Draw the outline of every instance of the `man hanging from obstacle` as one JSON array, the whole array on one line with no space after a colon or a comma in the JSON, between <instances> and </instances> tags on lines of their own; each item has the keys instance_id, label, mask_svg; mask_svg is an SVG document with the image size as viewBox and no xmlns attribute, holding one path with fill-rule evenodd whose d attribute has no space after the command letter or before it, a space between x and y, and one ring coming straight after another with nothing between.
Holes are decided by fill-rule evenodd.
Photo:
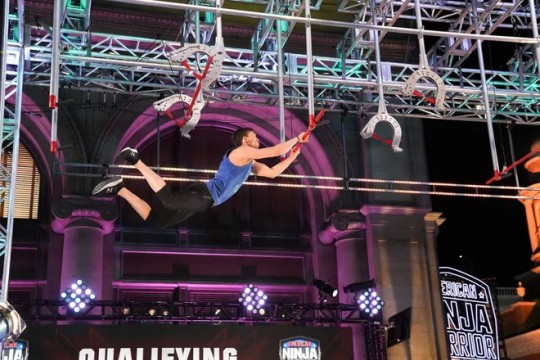
<instances>
[{"instance_id":1,"label":"man hanging from obstacle","mask_svg":"<svg viewBox=\"0 0 540 360\"><path fill-rule=\"evenodd\" d=\"M219 205L234 195L247 179L251 172L262 177L273 178L283 173L299 155L299 145L308 141L308 136L303 132L296 137L273 146L261 149L256 133L250 128L241 128L234 132L231 139L235 147L226 152L215 176L206 183L202 182L194 182L184 191L174 192L161 176L156 173L140 160L138 150L127 147L120 152L119 157L133 165L139 170L163 206L159 208L153 208L145 201L126 188L122 176L113 176L98 183L92 191L92 195L118 195L125 199L145 222L154 227L163 228L178 224L198 212L204 211L212 206ZM280 156L294 149L288 157L271 168L256 160Z\"/></svg>"}]
</instances>

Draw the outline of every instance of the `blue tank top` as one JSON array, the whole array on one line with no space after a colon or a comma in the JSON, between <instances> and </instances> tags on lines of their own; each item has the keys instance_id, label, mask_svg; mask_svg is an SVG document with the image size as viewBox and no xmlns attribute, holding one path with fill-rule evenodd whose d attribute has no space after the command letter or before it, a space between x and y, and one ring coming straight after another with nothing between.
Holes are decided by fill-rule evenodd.
<instances>
[{"instance_id":1,"label":"blue tank top","mask_svg":"<svg viewBox=\"0 0 540 360\"><path fill-rule=\"evenodd\" d=\"M207 186L214 201L214 206L221 204L235 194L249 176L252 170L253 165L252 162L243 166L237 166L231 163L228 157L232 149L225 154L216 174L214 178L210 179Z\"/></svg>"}]
</instances>

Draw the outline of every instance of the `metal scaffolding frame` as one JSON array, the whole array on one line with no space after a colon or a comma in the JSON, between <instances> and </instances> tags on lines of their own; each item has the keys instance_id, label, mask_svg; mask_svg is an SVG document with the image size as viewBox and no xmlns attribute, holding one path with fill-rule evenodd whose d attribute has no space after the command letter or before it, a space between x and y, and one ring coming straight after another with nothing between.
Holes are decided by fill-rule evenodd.
<instances>
[{"instance_id":1,"label":"metal scaffolding frame","mask_svg":"<svg viewBox=\"0 0 540 360\"><path fill-rule=\"evenodd\" d=\"M225 8L213 1L190 0L187 4L151 0L111 0L111 3L126 3L132 6L148 6L185 11L184 41L192 40L211 45L216 27L215 14L260 19L251 49L230 48L225 38L225 55L217 81L205 93L205 97L214 101L275 105L283 107L308 109L312 115L315 107L323 107L329 111L341 111L340 105L347 106L350 113L377 114L380 83L382 79L387 108L396 118L439 119L488 123L494 122L537 125L540 118L540 39L536 22L538 15L534 0L488 1L479 5L462 1L435 2L422 0L421 19L415 14L412 1L376 1L380 16L375 22L363 1L341 0L337 10L356 14L356 19L353 23L319 19L311 16L310 9L319 6L320 2L307 7L300 2L288 3L259 1L272 10L265 13ZM13 198L9 196L15 186L23 84L45 86L50 89L49 105L52 112L51 150L55 152L58 87L68 87L81 90L129 94L156 98L162 94L192 91L197 85L198 78L182 66L171 62L168 54L183 47L185 42L159 41L155 39L89 31L91 22L91 0L74 4L69 0L55 0L53 28L48 28L24 23L24 0L16 0L17 13L11 13L10 1L4 1L4 40L2 44L2 96L0 103L2 131L2 156L9 147L13 149L13 165L11 174L2 168L2 180L10 186L2 189L2 200L10 203L7 227L0 232L4 254L4 269L1 296L6 299L9 276ZM439 38L427 52L430 67L443 79L446 93L444 110L434 107L423 99L404 95L402 90L411 74L420 68L416 63L371 61L369 57L374 48L373 31L379 32L379 40L391 33ZM311 48L310 27L321 26L347 29L336 57L324 57L307 54L282 53L293 26L300 24L306 27L306 46ZM476 45L481 42L515 43L521 49L512 58L508 71L462 67L466 59L481 48ZM449 24L449 31L398 26L400 19ZM532 37L506 36L495 34L498 29L530 29ZM417 90L428 92L436 90L435 85L427 81L417 84ZM189 57L188 65L195 69L199 55ZM496 153L493 148L494 170L498 171ZM208 14L201 25L199 13ZM260 51L263 45L273 50Z\"/></svg>"},{"instance_id":2,"label":"metal scaffolding frame","mask_svg":"<svg viewBox=\"0 0 540 360\"><path fill-rule=\"evenodd\" d=\"M12 233L14 217L15 196L11 195L15 193L18 163L21 115L23 90L23 71L9 71L8 68L24 69L25 60L24 45L24 0L17 0L17 13L11 15L9 11L9 2L4 2L4 15L2 49L2 61L0 73L1 82L0 105L0 133L1 137L0 150L0 158L5 159L11 149L11 169L10 171L0 163L0 175L1 181L0 194L0 201L7 203L7 218L6 225L0 224L0 253L3 257L3 266L2 281L0 291L0 302L7 302L9 286L12 242Z\"/></svg>"},{"instance_id":3,"label":"metal scaffolding frame","mask_svg":"<svg viewBox=\"0 0 540 360\"><path fill-rule=\"evenodd\" d=\"M411 3L406 3L397 11L390 11L392 18L379 26L370 25L370 20L348 23L274 13L261 13L221 8L219 14L258 18L268 22L280 20L286 24L298 23L346 28L364 35L375 29L382 33L419 34L438 37L446 42L437 43L428 52L440 77L445 80L447 109L443 111L427 104L421 99L403 95L401 91L408 76L418 68L417 64L382 62L384 89L388 99L387 107L399 117L405 117L473 121L485 121L486 109L490 107L494 122L529 124L538 122L540 86L537 63L540 56L538 38L492 35L494 27L507 25L509 14L525 27L535 23L530 14L536 11L532 3L528 8L520 2L503 3L497 2L496 10L479 12L479 27L490 24L488 31L476 32L469 16L456 19L456 32L386 26L411 11ZM260 51L256 45L254 49L227 48L222 70L217 81L207 96L210 100L275 105L281 103L290 108L308 108L310 96L308 82L309 67L313 69L313 100L316 106L338 111L340 104L347 105L351 112L373 114L377 113L377 62L357 58L354 54L361 46L365 54L374 46L371 38L352 43L354 51L346 50L349 56L321 57L287 53L283 54L286 71L279 71L280 51ZM188 92L195 87L197 79L180 65L172 63L167 54L182 47L183 43L105 33L92 33L62 27L59 53L61 85L77 89L133 94L156 97L161 93ZM55 31L31 26L26 84L49 86L53 80L51 70L55 68L52 52ZM515 43L524 48L509 71L457 67L475 48L476 40ZM160 6L170 9L212 13L217 11L215 7L155 1L135 0L129 4ZM444 12L452 13L470 11L470 6L461 9L456 5L435 6L429 3L430 16L421 16L434 21L443 17ZM257 43L280 41L284 44L286 36L277 37L270 31L262 31L257 37ZM424 91L434 90L433 85L427 82L418 85L418 89ZM486 105L482 88L483 76L488 89ZM285 81L282 95L278 86L280 75ZM86 41L81 41L82 35L89 35ZM201 31L213 31L214 26ZM206 42L212 37L205 33ZM471 46L464 52L465 43Z\"/></svg>"}]
</instances>

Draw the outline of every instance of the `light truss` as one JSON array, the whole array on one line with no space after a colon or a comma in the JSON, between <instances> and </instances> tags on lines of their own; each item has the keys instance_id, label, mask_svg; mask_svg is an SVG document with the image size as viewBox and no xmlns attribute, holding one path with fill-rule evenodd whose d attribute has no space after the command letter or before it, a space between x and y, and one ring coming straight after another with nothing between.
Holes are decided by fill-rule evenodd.
<instances>
[{"instance_id":1,"label":"light truss","mask_svg":"<svg viewBox=\"0 0 540 360\"><path fill-rule=\"evenodd\" d=\"M302 189L334 190L339 191L354 191L376 193L387 193L417 195L446 196L475 198L522 199L540 199L540 198L520 195L522 190L537 190L529 187L488 185L480 184L468 184L382 179L358 178L350 178L346 179L341 177L308 175L281 174L273 181L261 180L252 174L245 185L262 187L266 186ZM130 172L136 168L131 165L124 165L110 164L105 167L103 165L66 162L53 162L53 173L65 176L99 177L121 173L122 177L126 179L144 180L143 176ZM166 182L180 182L207 181L215 174L217 170L148 166L153 170L159 172Z\"/></svg>"},{"instance_id":2,"label":"light truss","mask_svg":"<svg viewBox=\"0 0 540 360\"><path fill-rule=\"evenodd\" d=\"M462 11L454 23L450 24L450 27L461 33L474 33L476 27L474 23L469 21L478 12L477 20L483 27L483 33L488 34L492 33L507 19L511 17L516 8L521 4L521 1L515 1L504 6L499 5L499 2L492 1L488 3L481 13L470 4ZM470 42L463 38L451 38L439 38L432 48L427 52L427 56L432 59L435 66L459 67L477 48L478 42ZM503 9L500 11L493 11L496 9Z\"/></svg>"},{"instance_id":3,"label":"light truss","mask_svg":"<svg viewBox=\"0 0 540 360\"><path fill-rule=\"evenodd\" d=\"M376 0L383 24L387 26L393 26L398 20L409 19L417 22L447 23L451 30L460 33L472 34L475 29L472 5L467 2L453 1L445 1L441 3L421 2L421 19L412 15L413 2L409 0L403 1ZM515 32L521 30L532 31L533 38L538 38L537 22L536 18L537 14L533 2L529 0L529 6L521 0L510 1L490 1L475 9L477 20L482 26L482 34L492 34L497 28L508 28ZM450 34L438 38L427 54L432 64L439 72L443 66L454 71L473 53L477 46L477 42L471 42L470 38ZM366 28L361 29L353 28L347 32L341 46L346 48L346 57L356 51L356 58L366 59L370 56L373 46L373 42ZM538 80L540 76L538 65L540 58L540 44L534 47L527 45L520 48L520 57L514 56L508 63L510 67L519 68L520 75L527 71L531 74L537 73L531 85L538 87ZM371 14L367 10L365 1L360 2L344 0L339 3L339 10L346 12L355 13L358 21L372 23ZM515 82L523 90L523 85L516 77L505 82L511 86ZM460 73L458 78L468 80L467 69L463 74L459 68ZM442 78L449 78L449 74L444 68ZM379 39L383 38L389 31L381 31ZM536 55L536 66L534 57Z\"/></svg>"},{"instance_id":4,"label":"light truss","mask_svg":"<svg viewBox=\"0 0 540 360\"><path fill-rule=\"evenodd\" d=\"M466 1L447 1L441 2L423 1L422 6L423 12L422 21L428 23L435 23L439 24L444 23L449 24L453 23L460 18L463 11L468 11L469 5ZM515 7L513 15L518 23L514 24L508 20L499 25L500 27L524 29L528 29L531 14L527 7L520 0L516 8L516 1L498 1L496 8L489 10L485 8L479 8L479 13L489 12L493 15L498 16L503 13L510 7ZM398 14L400 9L405 5L407 10L412 10L413 5L411 0L395 0L391 1L385 0L379 0L375 3L383 5L380 7L385 9L384 13L386 17L385 22L392 22L393 14ZM365 1L343 0L339 2L339 8L341 12L356 14L364 12ZM401 14L400 18L410 20L416 19L412 11ZM463 20L466 25L472 24L468 17Z\"/></svg>"},{"instance_id":5,"label":"light truss","mask_svg":"<svg viewBox=\"0 0 540 360\"><path fill-rule=\"evenodd\" d=\"M483 3L473 11L472 5L464 1L447 1L436 3L429 1L422 1L422 20L411 14L413 5L411 0L399 1L380 0L376 2L383 24L382 28L370 26L373 22L364 2L352 2L354 6L348 7L349 2L346 0L339 2L338 11L356 14L359 26L349 26L336 22L330 22L311 18L303 20L304 24L312 23L330 26L349 27L350 29L345 35L343 42L338 48L344 49L354 39L352 46L345 52L345 57L349 57L353 49L357 48L362 52L360 58L367 59L373 47L372 39L366 38L367 30L377 28L381 30L379 38L381 40L390 32L411 34L407 29L394 27L398 20L411 20L431 22L439 25L448 22L453 33L438 36L438 40L429 51L431 55L448 48L442 55L432 56L433 66L442 65L451 66L454 57L460 59L453 66L463 62L472 52L476 45L464 40L483 37L492 33L499 28L511 29L514 33L520 30L532 31L533 44L535 42L536 62L540 62L540 49L534 0L529 0L528 5L521 0L502 1L494 0ZM275 49L275 32L270 29L276 19L283 19L280 25L286 25L287 30L282 42L284 44L297 21L303 21L299 16L302 9L302 0L292 1L263 1L257 2L268 5L265 11L269 15L230 11L231 14L252 17L263 17L253 36L254 42L252 49L257 54L264 42L272 43L271 49ZM172 5L154 1L150 4L168 8L181 9L186 8L181 4ZM473 18L482 26L480 37L469 37L475 28ZM310 8L318 10L322 1L310 2ZM204 3L209 11L217 11L209 9L216 4L211 0ZM424 29L422 34L436 36L436 32ZM148 0L136 0L139 5L149 5ZM186 13L192 13L197 7L188 7ZM229 13L227 9L220 9L220 13ZM112 0L118 2L126 2L126 0ZM209 39L210 34L206 34L204 38ZM290 9L287 11L280 11L284 8ZM537 64L538 76L540 72ZM524 65L529 67L530 62ZM338 54L339 58L344 54Z\"/></svg>"},{"instance_id":6,"label":"light truss","mask_svg":"<svg viewBox=\"0 0 540 360\"><path fill-rule=\"evenodd\" d=\"M511 1L488 1L477 9L479 20L484 26L483 34L492 34L496 29L505 28L515 32L520 30L530 31L534 24L533 13L530 7L523 4L523 0L513 0ZM445 24L456 32L469 34L474 32L474 25L472 19L472 5L465 1L454 1L434 2L424 1L421 6L422 12L421 21L429 26L439 26ZM476 44L461 36L445 36L438 39L427 52L433 66L457 67L467 59L476 47ZM412 0L393 1L383 0L377 0L377 4L381 14L379 21L388 26L393 26L400 20L419 21L412 10L414 6ZM354 28L347 31L341 46L345 47L347 56L355 53L357 58L367 59L370 55L373 44L368 32L364 29L360 31ZM367 9L365 1L341 0L338 7L343 12L356 14L357 21L372 23L371 14ZM379 37L381 40L387 35L388 31L382 31Z\"/></svg>"},{"instance_id":7,"label":"light truss","mask_svg":"<svg viewBox=\"0 0 540 360\"><path fill-rule=\"evenodd\" d=\"M249 316L244 314L243 305L238 303L182 302L164 301L148 302L126 301L95 301L86 306L86 311L78 314L63 313L59 310L65 307L65 302L58 300L38 300L28 304L12 304L19 309L19 313L27 320L46 321L58 321L69 320L82 322L86 321L117 322L161 322L187 324L192 323L229 323L252 324L284 324L291 323L307 326L319 326L323 323L327 326L338 326L344 323L372 323L375 319L363 316L357 305L323 303L293 304L273 303L269 302L266 307L267 315L263 316ZM156 315L152 316L148 314L148 308L156 308ZM164 316L160 311L165 309L169 312Z\"/></svg>"},{"instance_id":8,"label":"light truss","mask_svg":"<svg viewBox=\"0 0 540 360\"><path fill-rule=\"evenodd\" d=\"M256 55L263 49L266 43L267 46L265 51L277 51L279 46L283 47L294 29L296 22L284 22L279 20L267 19L261 19L252 37L252 49ZM304 8L304 2L301 0L295 0L291 1L268 1L265 11L270 13L287 15L293 17L302 15ZM278 37L280 38L278 42Z\"/></svg>"},{"instance_id":9,"label":"light truss","mask_svg":"<svg viewBox=\"0 0 540 360\"><path fill-rule=\"evenodd\" d=\"M341 49L347 58L352 57L356 59L369 59L373 51L374 47L372 35L368 28L350 28L346 33L340 45ZM387 27L393 27L402 16L406 13L407 9L410 9L412 4L411 0L407 0L399 3L387 0L375 1L378 12L383 15L377 19L377 23L382 23ZM374 20L367 6L368 2L363 2L359 7L354 10L349 9L345 12L351 12L356 14L356 22L373 24ZM384 29L378 36L379 41L383 40L390 31ZM346 6L346 4L339 4L341 5Z\"/></svg>"},{"instance_id":10,"label":"light truss","mask_svg":"<svg viewBox=\"0 0 540 360\"><path fill-rule=\"evenodd\" d=\"M257 44L253 50L227 48L222 72L212 91L207 96L210 101L220 101L275 105L282 99L285 106L293 108L307 108L309 103L308 69L313 68L314 87L313 92L315 106L337 111L343 103L354 113L376 114L377 90L377 77L376 64L367 60L355 60L350 58L312 57L300 54L285 53L286 75L280 74L279 61L280 51L259 52L260 45L273 37L271 24L281 21L291 27L297 22L350 28L362 38L372 29L380 29L382 36L390 32L406 34L419 34L415 30L393 26L398 19L411 11L413 3L380 1L379 6L385 20L383 26L372 26L364 8L355 10L359 15L359 21L353 24L296 16L301 9L301 2L293 2L292 11L281 13L279 9L269 14L220 8L220 13L260 18L261 35L254 34ZM125 93L156 97L161 94L193 91L197 80L179 66L170 62L167 54L180 48L183 44L114 34L90 33L71 27L63 28L60 40L60 85L78 89ZM422 4L422 20L451 19L453 13L455 33L430 30L422 30L423 35L439 36L439 40L431 50L445 51L443 55L437 55L443 64L452 62L442 60L456 57L458 44L470 44L472 38L525 44L523 54L530 57L525 65L505 72L484 70L489 89L488 100L493 121L530 124L538 120L540 84L535 74L534 57L538 39L490 35L493 30L505 22L510 13L524 27L531 23L530 15L520 1L488 3L479 12L482 20L490 24L490 30L482 34L473 33L469 15L471 7L459 2L447 2L440 6L429 3ZM402 96L401 90L408 76L417 69L417 65L398 63L382 63L385 91L389 96L388 107L394 112L405 117L474 121L485 121L486 108L481 87L482 75L478 69L456 68L456 61L449 67L438 66L437 71L446 84L448 111L439 111L420 99ZM33 26L29 46L30 52L26 83L47 86L51 85L52 43L51 30ZM199 11L209 14L216 12L213 1L176 4L152 1L151 5L185 10L187 18ZM369 54L372 47L371 39L353 45L363 47L363 54ZM89 15L87 8L74 14L81 18L88 23ZM196 29L214 33L211 18L206 25ZM473 45L458 57L460 63L475 49ZM418 90L433 91L433 84L426 83L418 86ZM278 93L280 76L284 84L283 94ZM446 49L444 39L453 39L453 45ZM150 5L144 0L135 0L137 5ZM197 27L197 16L194 23L187 21L188 25ZM204 34L205 42L209 42L209 34ZM197 66L193 57L189 66ZM339 9L348 8L342 2ZM465 25L468 31L459 33Z\"/></svg>"},{"instance_id":11,"label":"light truss","mask_svg":"<svg viewBox=\"0 0 540 360\"><path fill-rule=\"evenodd\" d=\"M184 23L182 29L184 42L193 43L209 44L215 29L214 14L210 12L204 12L203 20L201 19L198 12L189 10L184 13ZM189 0L189 3L193 5L215 6L215 2L213 0L209 1Z\"/></svg>"},{"instance_id":12,"label":"light truss","mask_svg":"<svg viewBox=\"0 0 540 360\"><path fill-rule=\"evenodd\" d=\"M170 62L166 54L181 47L180 43L163 41L156 43L154 39L96 33L92 34L89 47L72 39L79 39L80 31L63 30L61 38L63 47L60 57L61 64L60 85L88 91L93 90L133 94L156 97L162 93L190 92L195 86L196 79L177 65ZM418 99L402 96L401 90L408 76L417 69L418 65L399 63L383 63L385 91L391 99L387 106L400 114L429 118L442 118L452 120L482 120L484 116L480 74L478 69L437 68L447 87L448 112L441 112ZM369 61L323 57L314 57L312 61L315 81L314 98L316 105L338 111L340 104L346 104L352 112L375 113L374 102L377 96L375 63ZM260 53L257 63L251 50L227 48L222 72L210 95L210 100L275 105L279 99L278 87L277 52ZM534 72L525 73L518 71L486 71L490 102L497 105L492 110L496 120L528 124L538 120L540 83ZM33 28L25 83L44 86L50 86L51 51L52 38L49 32L40 28ZM285 62L289 71L285 76L284 100L287 107L306 108L308 97L306 54L287 54ZM419 84L419 90L429 90L434 88L429 84ZM197 65L190 59L192 67Z\"/></svg>"}]
</instances>

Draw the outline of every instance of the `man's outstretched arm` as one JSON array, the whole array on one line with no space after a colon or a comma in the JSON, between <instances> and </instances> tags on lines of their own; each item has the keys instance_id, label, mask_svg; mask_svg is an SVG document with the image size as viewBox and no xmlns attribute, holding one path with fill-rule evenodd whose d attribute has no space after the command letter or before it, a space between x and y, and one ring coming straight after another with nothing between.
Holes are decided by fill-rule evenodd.
<instances>
[{"instance_id":1,"label":"man's outstretched arm","mask_svg":"<svg viewBox=\"0 0 540 360\"><path fill-rule=\"evenodd\" d=\"M301 142L303 143L308 141L303 139L304 132L295 137L281 143L268 147L258 149L253 147L244 146L237 149L241 152L240 156L244 158L251 159L261 159L275 157L285 154L293 148L297 143Z\"/></svg>"},{"instance_id":2,"label":"man's outstretched arm","mask_svg":"<svg viewBox=\"0 0 540 360\"><path fill-rule=\"evenodd\" d=\"M256 161L253 162L253 173L259 176L270 178L274 178L279 175L283 173L292 163L296 159L300 152L300 150L296 151L297 152L292 152L288 157L271 168L264 164L260 163Z\"/></svg>"}]
</instances>

